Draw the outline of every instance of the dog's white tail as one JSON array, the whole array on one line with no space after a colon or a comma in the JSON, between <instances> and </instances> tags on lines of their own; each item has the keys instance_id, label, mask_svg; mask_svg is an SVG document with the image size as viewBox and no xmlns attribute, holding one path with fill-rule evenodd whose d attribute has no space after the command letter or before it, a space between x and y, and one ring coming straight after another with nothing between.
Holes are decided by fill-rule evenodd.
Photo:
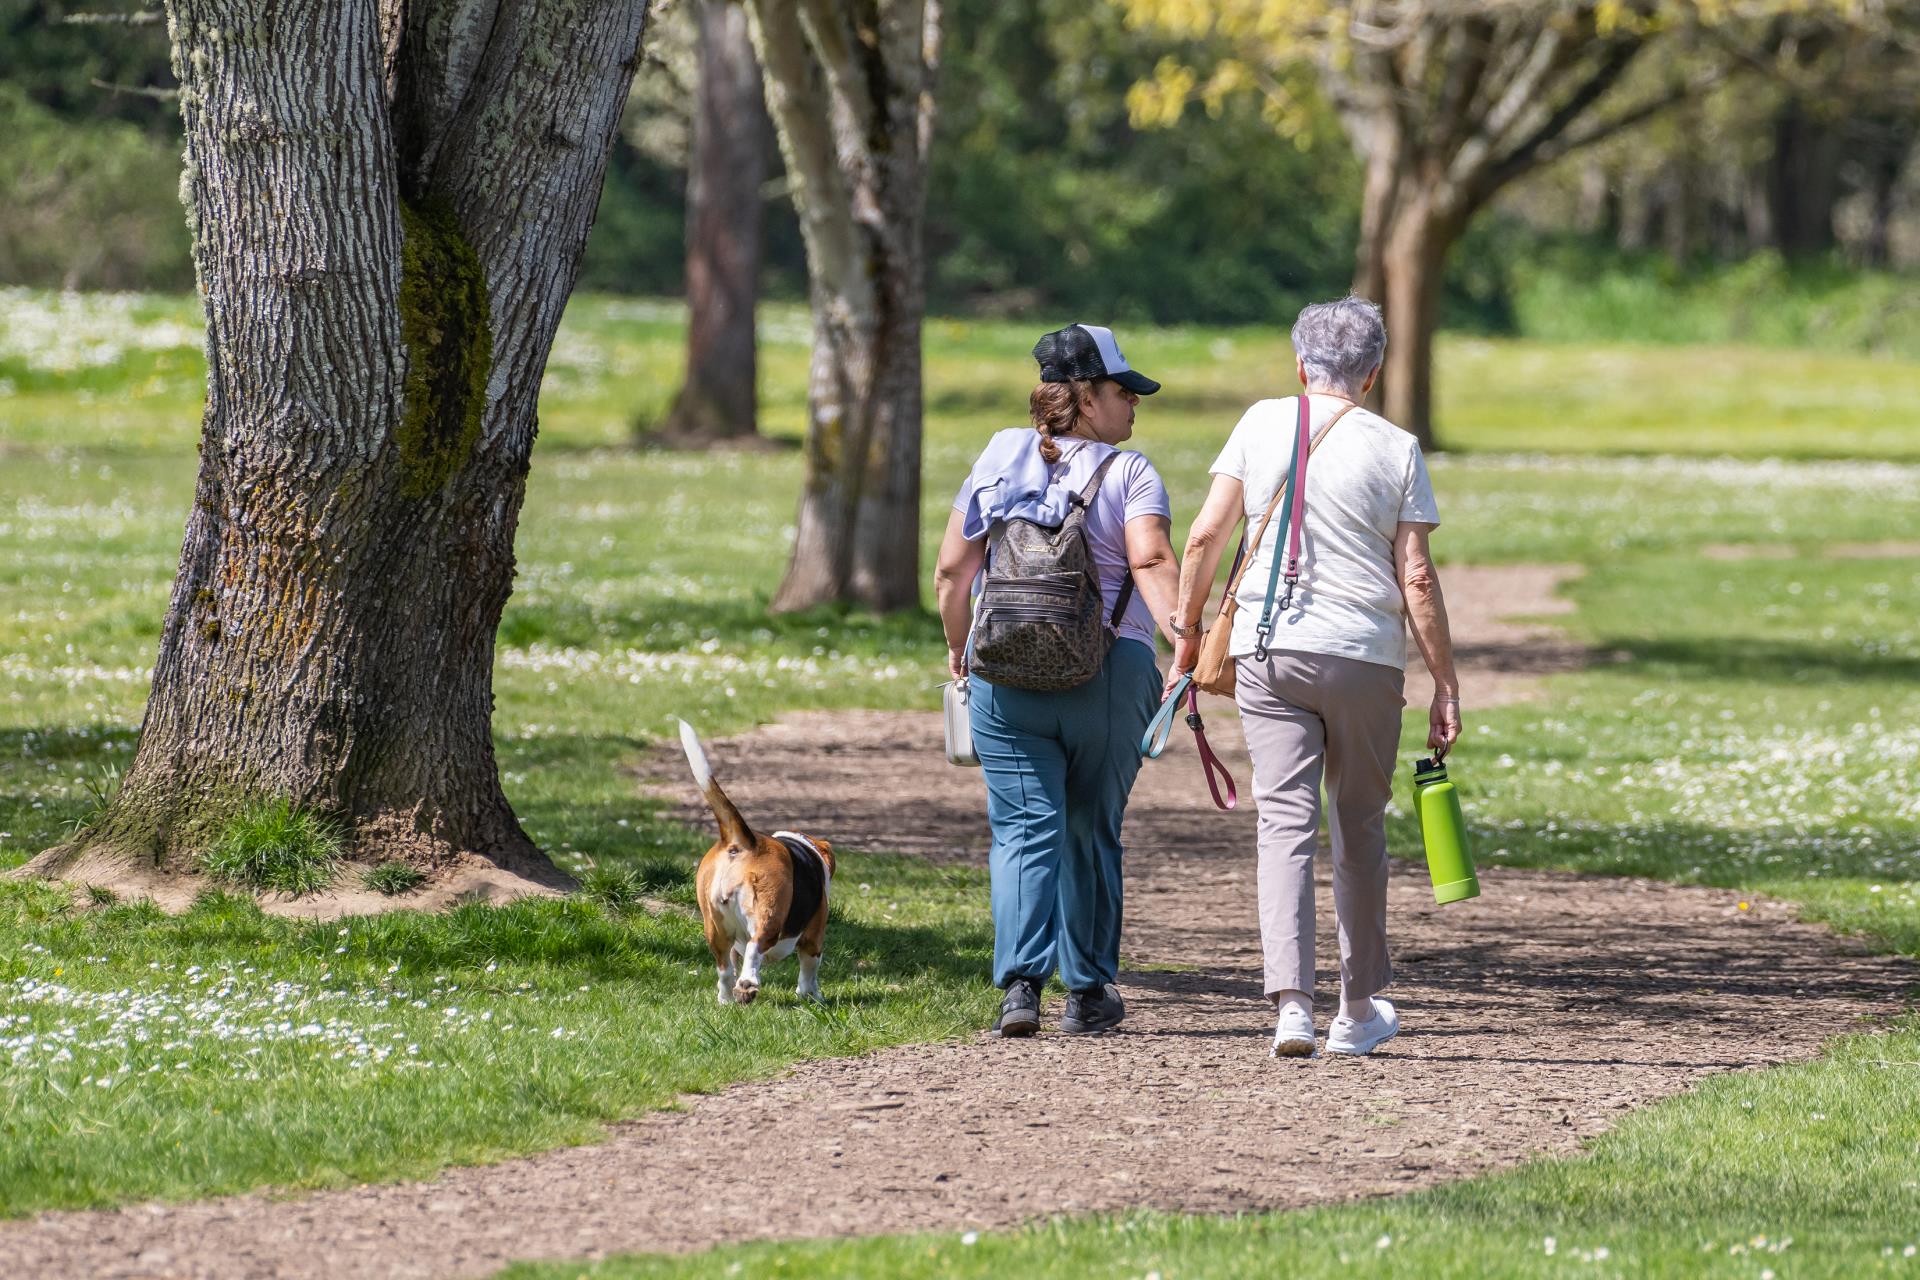
<instances>
[{"instance_id":1,"label":"dog's white tail","mask_svg":"<svg viewBox=\"0 0 1920 1280\"><path fill-rule=\"evenodd\" d=\"M704 793L712 781L712 771L702 745L691 725L683 719L678 720L682 744L698 788Z\"/></svg>"},{"instance_id":2,"label":"dog's white tail","mask_svg":"<svg viewBox=\"0 0 1920 1280\"><path fill-rule=\"evenodd\" d=\"M752 832L737 808L719 785L703 747L691 725L683 719L679 719L680 737L694 779L718 822L724 839L742 849L750 849L753 843Z\"/></svg>"}]
</instances>

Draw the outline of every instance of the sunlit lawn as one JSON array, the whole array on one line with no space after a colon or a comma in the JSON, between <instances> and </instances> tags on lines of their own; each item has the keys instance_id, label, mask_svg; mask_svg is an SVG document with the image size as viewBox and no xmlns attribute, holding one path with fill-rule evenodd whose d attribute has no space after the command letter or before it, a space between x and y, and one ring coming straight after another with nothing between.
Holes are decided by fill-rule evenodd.
<instances>
[{"instance_id":1,"label":"sunlit lawn","mask_svg":"<svg viewBox=\"0 0 1920 1280\"><path fill-rule=\"evenodd\" d=\"M1573 629L1626 660L1555 681L1549 703L1483 712L1472 707L1458 769L1487 860L1647 874L1773 893L1919 954L1920 570L1912 559L1827 560L1824 545L1920 538L1919 449L1899 410L1920 388L1916 366L1772 352L1584 349L1458 340L1442 344L1445 433L1469 451L1436 459L1446 561L1580 561ZM824 977L833 1004L814 1015L783 996L740 1020L713 1009L697 930L684 914L614 911L591 899L309 928L270 920L229 898L167 923L138 906L81 912L41 886L0 886L0 1211L240 1187L390 1177L593 1137L602 1122L790 1060L966 1031L987 1016L981 877L859 853L848 863ZM614 874L681 904L701 836L663 823L636 796L630 767L676 713L718 736L800 706L933 706L940 656L929 617L766 616L789 538L800 463L795 451L699 456L630 450L630 422L659 414L680 359L678 310L655 303L582 299L556 346L519 544L521 576L502 628L496 728L508 791L532 832L570 869ZM133 744L192 479L202 369L189 299L54 301L0 292L0 866L18 863L84 818ZM1874 1266L1920 1207L1891 1168L1915 1159L1911 1084L1920 1045L1905 1033L1794 1072L1741 1078L1633 1120L1591 1164L1558 1165L1386 1205L1227 1226L1174 1222L1090 1223L933 1253L964 1269L1056 1252L1113 1261L1112 1274L1252 1274L1278 1250L1348 1251L1416 1273L1555 1269L1535 1234L1587 1249L1608 1243L1676 1273L1756 1232L1798 1235L1780 1275L1805 1274L1806 1240L1853 1240L1837 1257ZM1167 474L1181 518L1195 509L1212 455L1248 399L1285 392L1278 332L1129 332L1128 354L1170 387L1142 410L1139 440ZM980 440L1022 419L1032 327L939 320L930 329L925 542ZM767 316L763 385L769 431L792 438L801 430L806 330L801 313L777 307ZM1781 1115L1811 1089L1835 1091L1822 1157L1757 1136L1730 1156L1729 1120ZM855 1272L928 1247L912 1242L834 1255ZM1710 561L1701 547L1746 541L1796 558ZM1849 460L1767 462L1772 450ZM1692 1200L1653 1176L1686 1172ZM1690 451L1695 459L1591 456ZM1431 1231L1437 1253L1400 1251ZM1673 1190L1653 1214L1646 1186Z\"/></svg>"}]
</instances>

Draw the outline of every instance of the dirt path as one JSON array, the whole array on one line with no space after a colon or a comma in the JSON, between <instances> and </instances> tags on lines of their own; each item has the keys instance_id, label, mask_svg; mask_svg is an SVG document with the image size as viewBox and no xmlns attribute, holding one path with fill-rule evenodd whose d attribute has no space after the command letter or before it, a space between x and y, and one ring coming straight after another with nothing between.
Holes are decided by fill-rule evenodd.
<instances>
[{"instance_id":1,"label":"dirt path","mask_svg":"<svg viewBox=\"0 0 1920 1280\"><path fill-rule=\"evenodd\" d=\"M1810 1057L1824 1039L1898 1007L1916 974L1761 902L1742 912L1733 894L1632 881L1489 869L1481 900L1435 909L1421 871L1407 866L1391 888L1390 919L1406 1031L1376 1058L1269 1060L1253 923L1252 814L1215 814L1185 742L1144 771L1128 818L1127 1030L1094 1040L968 1041L805 1065L775 1082L742 1086L618 1128L607 1143L446 1174L430 1183L364 1187L280 1201L255 1196L0 1224L0 1253L11 1276L481 1276L512 1259L696 1248L730 1239L1003 1226L1040 1214L1149 1206L1207 1212L1279 1208L1393 1192L1511 1164L1534 1152L1565 1152L1633 1107L1673 1093L1704 1074ZM846 846L903 849L941 860L979 862L985 847L979 777L939 764L938 720L926 714L800 715L713 748L716 763L748 815L824 831ZM1212 730L1244 788L1249 771L1231 715L1212 716ZM1531 655L1508 654L1506 695L1523 696ZM661 760L666 795L684 794L677 761ZM1466 574L1447 579L1461 616Z\"/></svg>"}]
</instances>

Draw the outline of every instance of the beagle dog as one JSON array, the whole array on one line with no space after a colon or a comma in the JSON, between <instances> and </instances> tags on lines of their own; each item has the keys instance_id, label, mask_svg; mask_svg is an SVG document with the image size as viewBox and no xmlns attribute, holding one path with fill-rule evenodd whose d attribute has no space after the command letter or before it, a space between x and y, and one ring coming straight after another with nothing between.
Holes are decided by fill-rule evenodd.
<instances>
[{"instance_id":1,"label":"beagle dog","mask_svg":"<svg viewBox=\"0 0 1920 1280\"><path fill-rule=\"evenodd\" d=\"M696 878L696 891L707 940L718 971L717 995L720 1003L752 1003L761 988L761 964L799 953L798 995L819 999L818 969L823 948L830 886L836 863L828 841L785 830L762 836L752 831L715 778L700 741L687 721L679 720L681 741L695 780L719 824L720 837L701 859Z\"/></svg>"}]
</instances>

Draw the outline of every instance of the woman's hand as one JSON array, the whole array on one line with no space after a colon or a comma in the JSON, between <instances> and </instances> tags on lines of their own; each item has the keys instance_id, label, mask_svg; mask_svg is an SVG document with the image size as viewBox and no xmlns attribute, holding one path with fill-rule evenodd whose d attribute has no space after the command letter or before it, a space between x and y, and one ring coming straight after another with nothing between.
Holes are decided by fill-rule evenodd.
<instances>
[{"instance_id":1,"label":"woman's hand","mask_svg":"<svg viewBox=\"0 0 1920 1280\"><path fill-rule=\"evenodd\" d=\"M1163 703L1182 678L1191 673L1197 661L1200 641L1198 636L1185 638L1177 638L1174 643L1174 655L1163 683L1162 698Z\"/></svg>"},{"instance_id":2,"label":"woman's hand","mask_svg":"<svg viewBox=\"0 0 1920 1280\"><path fill-rule=\"evenodd\" d=\"M967 679L968 672L965 649L965 644L958 647L949 646L948 661L948 670L955 681Z\"/></svg>"},{"instance_id":3,"label":"woman's hand","mask_svg":"<svg viewBox=\"0 0 1920 1280\"><path fill-rule=\"evenodd\" d=\"M1461 734L1461 722L1459 697L1455 694L1436 691L1430 707L1430 727L1427 745L1429 749L1444 756Z\"/></svg>"},{"instance_id":4,"label":"woman's hand","mask_svg":"<svg viewBox=\"0 0 1920 1280\"><path fill-rule=\"evenodd\" d=\"M1173 678L1192 672L1196 666L1200 654L1201 635L1175 639L1172 664Z\"/></svg>"}]
</instances>

